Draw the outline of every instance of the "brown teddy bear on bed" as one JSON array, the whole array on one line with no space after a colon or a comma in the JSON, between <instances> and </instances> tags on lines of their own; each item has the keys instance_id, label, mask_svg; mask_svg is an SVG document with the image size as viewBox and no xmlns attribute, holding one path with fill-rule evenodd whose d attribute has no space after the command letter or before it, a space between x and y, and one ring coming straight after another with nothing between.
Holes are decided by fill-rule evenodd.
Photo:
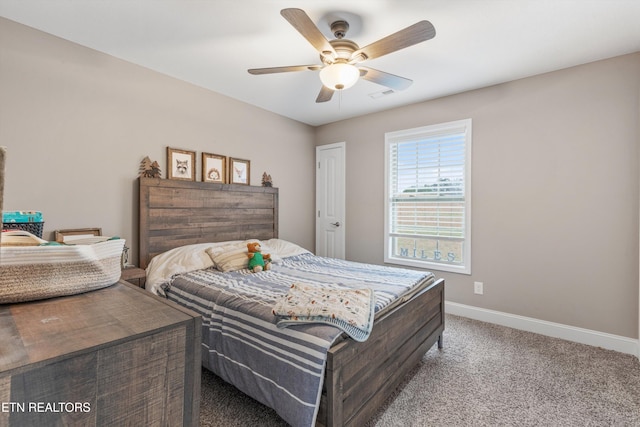
<instances>
[{"instance_id":1,"label":"brown teddy bear on bed","mask_svg":"<svg viewBox=\"0 0 640 427\"><path fill-rule=\"evenodd\" d=\"M271 269L271 259L270 254L261 254L261 245L257 242L247 243L249 262L248 269L255 273L262 271L266 271Z\"/></svg>"}]
</instances>

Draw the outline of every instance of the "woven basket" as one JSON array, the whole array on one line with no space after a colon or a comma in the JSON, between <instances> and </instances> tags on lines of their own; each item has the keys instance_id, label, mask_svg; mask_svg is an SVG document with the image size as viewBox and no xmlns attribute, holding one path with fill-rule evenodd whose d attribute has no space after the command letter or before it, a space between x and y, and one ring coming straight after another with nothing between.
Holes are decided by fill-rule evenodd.
<instances>
[{"instance_id":1,"label":"woven basket","mask_svg":"<svg viewBox=\"0 0 640 427\"><path fill-rule=\"evenodd\" d=\"M43 230L44 222L26 222L22 223L14 222L4 223L2 227L5 230L22 230L27 231L41 238L43 234Z\"/></svg>"},{"instance_id":2,"label":"woven basket","mask_svg":"<svg viewBox=\"0 0 640 427\"><path fill-rule=\"evenodd\" d=\"M87 245L31 246L0 246L0 304L21 302L77 294L110 286L118 281L121 275L121 258L125 242L123 238Z\"/></svg>"}]
</instances>

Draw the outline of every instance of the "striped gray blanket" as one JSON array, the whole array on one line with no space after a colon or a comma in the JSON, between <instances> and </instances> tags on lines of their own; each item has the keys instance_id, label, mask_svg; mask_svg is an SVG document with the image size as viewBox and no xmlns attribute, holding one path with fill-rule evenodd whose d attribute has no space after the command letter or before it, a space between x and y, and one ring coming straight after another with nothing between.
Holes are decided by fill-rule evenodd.
<instances>
[{"instance_id":1,"label":"striped gray blanket","mask_svg":"<svg viewBox=\"0 0 640 427\"><path fill-rule=\"evenodd\" d=\"M291 426L311 426L315 424L322 390L327 350L342 333L337 327L324 324L305 324L279 328L272 309L276 301L286 294L292 284L301 282L326 287L365 287L373 290L376 298L376 312L383 310L400 297L426 281L434 280L431 273L324 258L307 253L283 259L269 270L255 274L245 270L223 273L213 269L201 270L176 276L164 289L168 298L203 315L203 365L243 392L273 409Z\"/></svg>"}]
</instances>

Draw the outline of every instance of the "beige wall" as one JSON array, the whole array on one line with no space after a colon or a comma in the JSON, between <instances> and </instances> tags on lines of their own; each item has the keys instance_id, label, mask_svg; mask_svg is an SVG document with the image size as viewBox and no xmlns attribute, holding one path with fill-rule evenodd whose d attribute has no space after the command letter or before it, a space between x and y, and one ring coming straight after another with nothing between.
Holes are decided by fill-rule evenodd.
<instances>
[{"instance_id":1,"label":"beige wall","mask_svg":"<svg viewBox=\"0 0 640 427\"><path fill-rule=\"evenodd\" d=\"M638 337L638 174L640 57L638 53L418 104L322 126L316 129L316 145L346 141L347 171L347 258L372 263L383 263L383 226L384 136L386 132L468 118L473 119L472 205L473 219L472 275L439 274L447 279L446 299L450 301L633 338ZM484 295L473 295L473 281L484 281Z\"/></svg>"},{"instance_id":2,"label":"beige wall","mask_svg":"<svg viewBox=\"0 0 640 427\"><path fill-rule=\"evenodd\" d=\"M159 162L166 178L166 146L197 151L197 180L200 180L200 153L204 151L251 160L251 184L260 185L262 173L267 171L280 191L280 236L310 249L314 247L314 159L313 129L308 126L242 103L212 92L0 18L0 144L8 147L4 210L41 210L45 218L45 238L51 238L52 230L63 228L102 227L104 234L122 236L130 242L133 254L137 253L136 179L141 159L146 156Z\"/></svg>"}]
</instances>

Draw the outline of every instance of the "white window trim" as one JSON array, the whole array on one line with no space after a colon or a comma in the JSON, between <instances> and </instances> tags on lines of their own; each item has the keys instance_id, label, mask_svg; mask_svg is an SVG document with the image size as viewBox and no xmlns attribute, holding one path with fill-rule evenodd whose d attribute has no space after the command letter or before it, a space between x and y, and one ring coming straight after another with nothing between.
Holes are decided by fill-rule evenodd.
<instances>
[{"instance_id":1,"label":"white window trim","mask_svg":"<svg viewBox=\"0 0 640 427\"><path fill-rule=\"evenodd\" d=\"M384 220L384 262L388 263L431 270L450 272L471 275L471 224L472 220L471 201L471 189L472 119L465 119L445 123L404 130L385 133L385 162L384 169L385 173L384 190L385 203ZM422 260L396 257L392 256L390 241L390 205L389 182L390 177L389 162L390 145L405 140L412 139L417 135L427 133L433 134L450 131L461 128L465 128L465 235L464 258L465 262L463 266L449 265Z\"/></svg>"}]
</instances>

